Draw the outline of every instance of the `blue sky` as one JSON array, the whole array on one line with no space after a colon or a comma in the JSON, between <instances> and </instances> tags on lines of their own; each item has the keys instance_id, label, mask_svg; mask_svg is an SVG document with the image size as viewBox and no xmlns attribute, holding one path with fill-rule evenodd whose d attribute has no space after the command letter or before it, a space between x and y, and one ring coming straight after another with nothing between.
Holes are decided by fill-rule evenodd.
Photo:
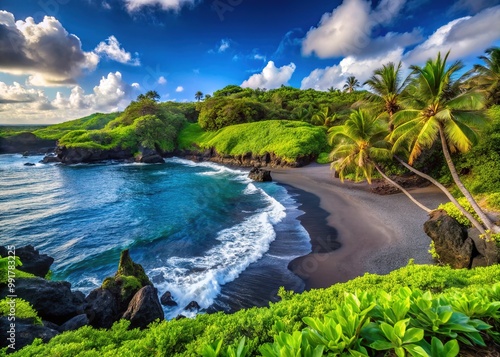
<instances>
[{"instance_id":1,"label":"blue sky","mask_svg":"<svg viewBox=\"0 0 500 357\"><path fill-rule=\"evenodd\" d=\"M362 82L370 76L373 70L390 61L403 61L404 65L421 64L438 52L451 50L451 59L461 59L470 67L488 47L500 45L500 0L470 0L448 1L414 0L313 0L309 1L217 0L3 0L0 4L0 123L19 124L59 122L76 118L95 112L108 112L122 109L139 94L149 90L157 90L163 100L192 101L196 90L208 94L229 84L271 89L282 85L323 90L332 87L341 88L347 77L353 74Z\"/></svg>"}]
</instances>

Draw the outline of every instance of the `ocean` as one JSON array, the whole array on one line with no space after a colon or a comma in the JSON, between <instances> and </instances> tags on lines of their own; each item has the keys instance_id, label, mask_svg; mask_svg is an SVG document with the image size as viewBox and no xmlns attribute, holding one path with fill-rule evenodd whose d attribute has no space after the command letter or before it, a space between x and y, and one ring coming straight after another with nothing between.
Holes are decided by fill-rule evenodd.
<instances>
[{"instance_id":1,"label":"ocean","mask_svg":"<svg viewBox=\"0 0 500 357\"><path fill-rule=\"evenodd\" d=\"M52 269L52 279L70 281L73 289L88 293L99 286L106 277L113 275L116 271L121 251L128 248L134 261L142 265L160 295L169 290L179 306L165 309L166 318L171 319L181 314L190 315L184 308L190 301L196 301L207 312L220 311L233 312L244 307L265 306L271 301L277 301L277 292L280 286L299 292L304 289L304 283L286 268L293 258L310 253L309 237L297 218L302 214L293 195L277 183L256 183L247 178L247 171L229 168L211 163L197 163L177 158L168 159L165 164L152 165L111 162L90 165L84 164L68 166L57 164L40 164L41 156L0 155L0 244L21 247L29 244L55 259ZM36 166L24 166L28 161Z\"/></svg>"}]
</instances>

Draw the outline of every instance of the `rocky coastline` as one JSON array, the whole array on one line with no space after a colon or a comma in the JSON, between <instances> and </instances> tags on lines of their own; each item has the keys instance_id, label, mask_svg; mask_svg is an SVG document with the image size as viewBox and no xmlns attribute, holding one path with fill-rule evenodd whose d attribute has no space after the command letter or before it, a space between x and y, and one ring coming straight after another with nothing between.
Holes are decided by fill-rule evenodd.
<instances>
[{"instance_id":1,"label":"rocky coastline","mask_svg":"<svg viewBox=\"0 0 500 357\"><path fill-rule=\"evenodd\" d=\"M39 338L46 342L60 333L86 326L91 326L95 328L110 328L117 321L124 319L131 321L129 328L136 328L145 329L151 322L164 319L164 314L162 306L176 306L175 300L168 291L164 293L160 302L157 291L145 273L141 265L132 261L128 250L122 251L116 274L105 279L100 287L91 291L86 297L81 291L72 291L70 282L62 281L52 281L45 278L54 259L44 254L40 254L32 245L16 249L16 254L23 264L16 269L35 275L33 277L16 279L16 297L29 303L37 312L42 321L42 325L33 319L15 318L16 347L21 348L32 343L35 338ZM12 322L8 316L0 316L0 329L7 332ZM0 284L0 300L9 296L8 284ZM194 301L184 308L187 312L200 309L199 305ZM0 246L0 256L7 257L7 248ZM7 347L8 339L3 339L0 343L0 347Z\"/></svg>"}]
</instances>

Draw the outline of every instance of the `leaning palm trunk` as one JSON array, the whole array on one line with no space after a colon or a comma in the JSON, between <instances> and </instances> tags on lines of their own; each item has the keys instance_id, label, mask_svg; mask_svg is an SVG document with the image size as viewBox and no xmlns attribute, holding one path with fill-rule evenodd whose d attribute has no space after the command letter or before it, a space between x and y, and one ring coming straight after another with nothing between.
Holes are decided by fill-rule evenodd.
<instances>
[{"instance_id":1,"label":"leaning palm trunk","mask_svg":"<svg viewBox=\"0 0 500 357\"><path fill-rule=\"evenodd\" d=\"M492 223L488 216L484 213L465 186L464 186L459 177L451 157L446 141L445 135L443 129L441 125L439 125L439 131L443 152L448 166L453 179L455 183L459 189L466 198L487 229L494 233L500 233L500 227L499 227Z\"/></svg>"},{"instance_id":2,"label":"leaning palm trunk","mask_svg":"<svg viewBox=\"0 0 500 357\"><path fill-rule=\"evenodd\" d=\"M452 194L440 183L436 180L430 176L416 169L398 157L398 156L394 155L395 159L406 168L421 177L426 179L440 189L450 200L473 225L478 229L481 234L485 234L486 233L484 228L465 208L461 206Z\"/></svg>"},{"instance_id":3,"label":"leaning palm trunk","mask_svg":"<svg viewBox=\"0 0 500 357\"><path fill-rule=\"evenodd\" d=\"M408 191L391 179L386 175L383 172L378 165L374 164L374 166L381 176L387 181L394 186L400 190L414 203L423 210L429 213L432 211L431 209L422 204L413 197Z\"/></svg>"}]
</instances>

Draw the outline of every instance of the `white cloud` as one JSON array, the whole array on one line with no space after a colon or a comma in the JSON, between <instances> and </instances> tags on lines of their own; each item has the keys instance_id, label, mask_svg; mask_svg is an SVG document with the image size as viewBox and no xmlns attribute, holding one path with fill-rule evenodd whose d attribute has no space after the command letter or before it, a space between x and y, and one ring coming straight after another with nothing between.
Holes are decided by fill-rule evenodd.
<instances>
[{"instance_id":1,"label":"white cloud","mask_svg":"<svg viewBox=\"0 0 500 357\"><path fill-rule=\"evenodd\" d=\"M179 93L184 91L184 88L182 86L178 86L176 89L176 93L177 91Z\"/></svg>"},{"instance_id":2,"label":"white cloud","mask_svg":"<svg viewBox=\"0 0 500 357\"><path fill-rule=\"evenodd\" d=\"M161 77L159 78L157 83L161 85L165 85L167 83L167 79L163 76L159 76Z\"/></svg>"},{"instance_id":3,"label":"white cloud","mask_svg":"<svg viewBox=\"0 0 500 357\"><path fill-rule=\"evenodd\" d=\"M373 28L378 25L382 25L390 23L402 9L405 4L406 0L382 0L376 9L371 10L371 1L359 0L344 0L345 1L331 13L325 13L321 19L317 28L311 28L304 39L302 46L302 51L304 55L310 55L314 53L321 58L328 58L346 56L358 54L369 51L369 46L372 41L371 37Z\"/></svg>"},{"instance_id":4,"label":"white cloud","mask_svg":"<svg viewBox=\"0 0 500 357\"><path fill-rule=\"evenodd\" d=\"M77 78L87 71L94 71L100 59L94 52L83 52L79 37L68 33L57 19L53 17L45 16L42 22L36 24L33 18L29 17L24 20L15 21L13 14L6 11L0 11L0 62L0 72L22 75L32 75L30 82L37 85L56 86L74 84Z\"/></svg>"},{"instance_id":5,"label":"white cloud","mask_svg":"<svg viewBox=\"0 0 500 357\"><path fill-rule=\"evenodd\" d=\"M225 52L230 46L230 44L228 40L224 39L222 39L218 49L219 54L220 53Z\"/></svg>"},{"instance_id":6,"label":"white cloud","mask_svg":"<svg viewBox=\"0 0 500 357\"><path fill-rule=\"evenodd\" d=\"M353 56L345 57L339 64L321 69L316 69L301 81L301 89L306 89L311 88L324 91L331 87L342 89L348 76L355 76L361 84L372 75L374 70L381 67L381 65L390 62L398 63L401 59L403 55L403 49L399 48L388 53L370 58L360 59Z\"/></svg>"},{"instance_id":7,"label":"white cloud","mask_svg":"<svg viewBox=\"0 0 500 357\"><path fill-rule=\"evenodd\" d=\"M258 54L255 54L253 57L253 59L258 60L264 61L265 63L266 59L266 56Z\"/></svg>"},{"instance_id":8,"label":"white cloud","mask_svg":"<svg viewBox=\"0 0 500 357\"><path fill-rule=\"evenodd\" d=\"M259 88L274 89L279 87L282 85L286 85L291 78L297 66L293 63L277 68L273 61L269 61L265 68L263 69L261 73L252 75L249 79L244 81L241 86L244 87L255 88L253 89Z\"/></svg>"},{"instance_id":9,"label":"white cloud","mask_svg":"<svg viewBox=\"0 0 500 357\"><path fill-rule=\"evenodd\" d=\"M50 123L59 122L88 115L95 112L110 112L123 110L137 94L138 87L137 83L130 85L123 80L120 72L115 72L101 78L99 84L94 87L92 92L87 94L81 86L74 86L68 94L57 92L54 99L50 100L44 91L28 87L15 82L11 86L0 81L0 111L4 113L2 117L3 121L13 124L20 123Z\"/></svg>"},{"instance_id":10,"label":"white cloud","mask_svg":"<svg viewBox=\"0 0 500 357\"><path fill-rule=\"evenodd\" d=\"M140 66L140 60L137 58L132 58L131 53L122 48L119 42L116 37L112 35L105 41L99 43L94 52L98 54L120 63L136 66Z\"/></svg>"},{"instance_id":11,"label":"white cloud","mask_svg":"<svg viewBox=\"0 0 500 357\"><path fill-rule=\"evenodd\" d=\"M471 17L465 17L454 20L436 30L426 41L415 48L405 56L408 63L413 64L419 64L425 62L427 59L435 57L439 51L445 53L451 50L450 56L450 60L462 58L478 53L482 53L487 48L500 39L500 6L496 6L485 10Z\"/></svg>"},{"instance_id":12,"label":"white cloud","mask_svg":"<svg viewBox=\"0 0 500 357\"><path fill-rule=\"evenodd\" d=\"M180 10L185 5L191 6L195 4L197 0L124 0L126 7L129 12L134 12L139 10L144 7L157 6L164 10L172 10L176 11Z\"/></svg>"}]
</instances>

